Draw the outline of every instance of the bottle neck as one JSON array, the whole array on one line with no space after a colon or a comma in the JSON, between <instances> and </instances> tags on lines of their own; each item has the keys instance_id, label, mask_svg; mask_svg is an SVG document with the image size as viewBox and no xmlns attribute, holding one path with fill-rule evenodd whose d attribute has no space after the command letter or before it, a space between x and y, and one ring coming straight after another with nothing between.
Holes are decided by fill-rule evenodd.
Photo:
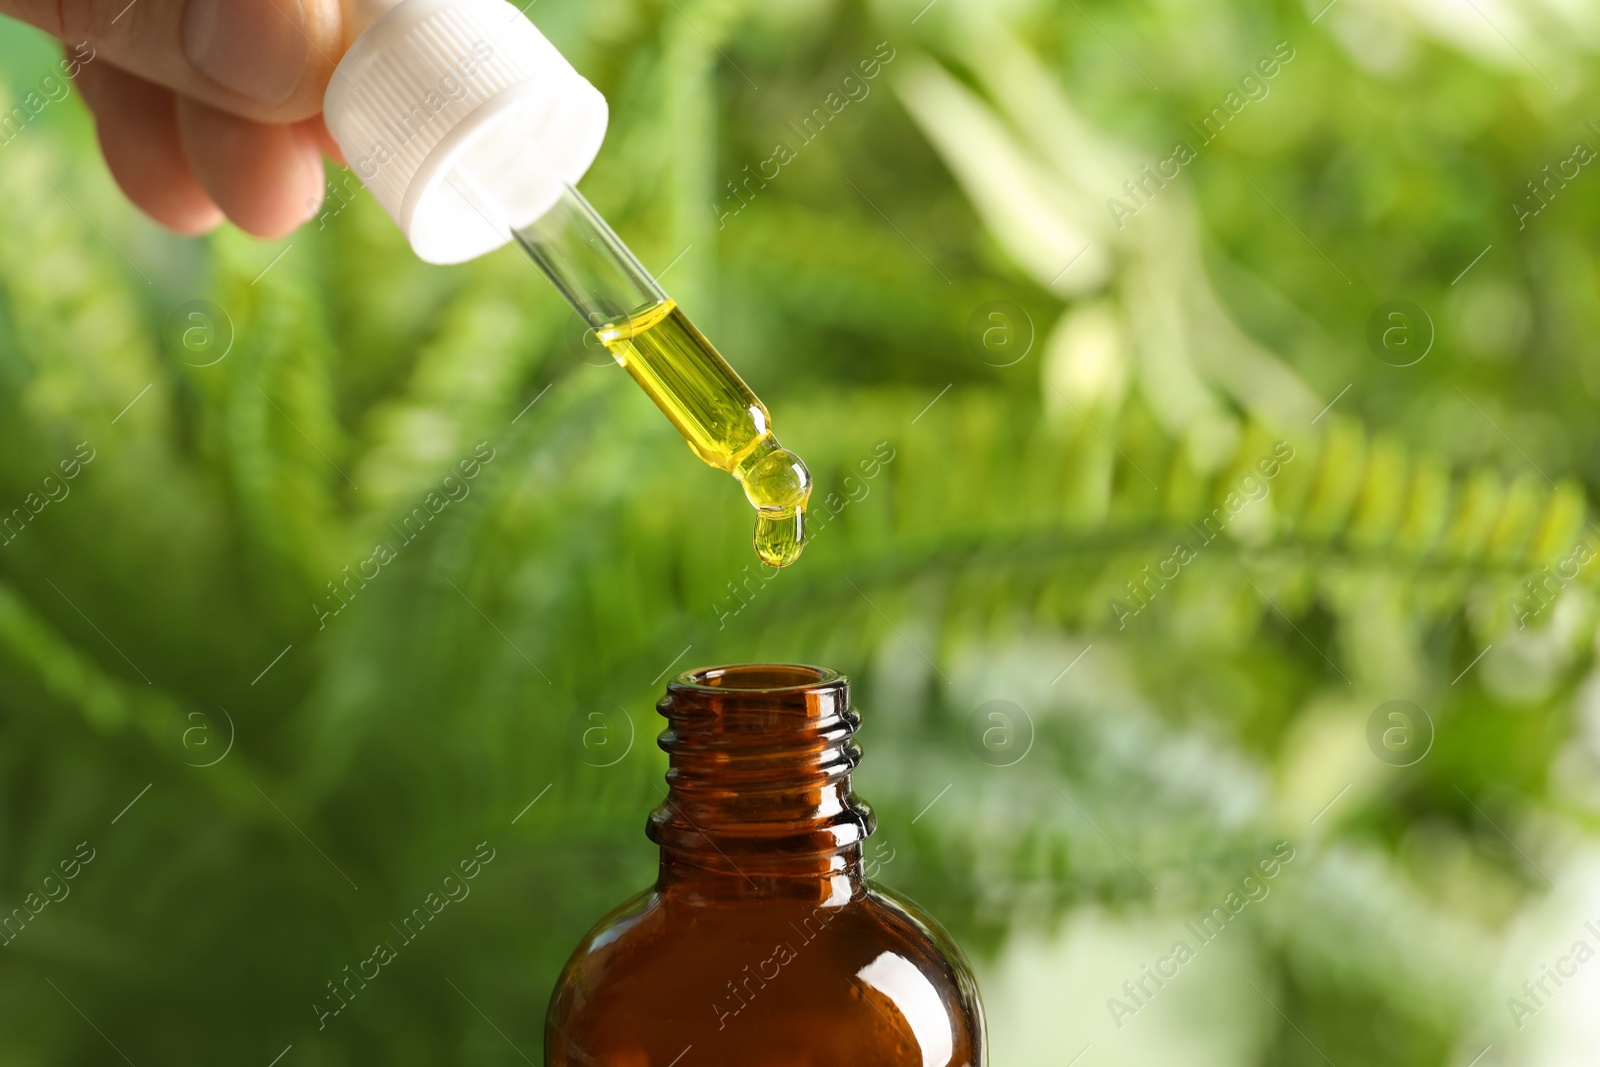
<instances>
[{"instance_id":1,"label":"bottle neck","mask_svg":"<svg viewBox=\"0 0 1600 1067\"><path fill-rule=\"evenodd\" d=\"M670 757L667 800L651 815L646 832L661 848L660 890L684 898L794 898L815 903L841 903L862 892L861 844L876 826L871 810L851 793L851 773L862 755L852 740L861 718L849 703L848 680L832 670L801 666L740 666L691 672L672 682L657 708L669 722L658 742Z\"/></svg>"}]
</instances>

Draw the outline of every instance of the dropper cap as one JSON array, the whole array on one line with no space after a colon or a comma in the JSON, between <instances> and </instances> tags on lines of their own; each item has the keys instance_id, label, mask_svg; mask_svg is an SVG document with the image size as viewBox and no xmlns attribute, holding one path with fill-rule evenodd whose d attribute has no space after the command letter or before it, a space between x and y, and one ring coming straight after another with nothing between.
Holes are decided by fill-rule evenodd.
<instances>
[{"instance_id":1,"label":"dropper cap","mask_svg":"<svg viewBox=\"0 0 1600 1067\"><path fill-rule=\"evenodd\" d=\"M457 263L490 252L511 240L512 230L534 223L585 173L600 149L609 119L606 100L512 4L498 0L346 0L346 20L356 38L335 71L324 101L324 120L350 166L401 229L420 258L433 263Z\"/></svg>"}]
</instances>

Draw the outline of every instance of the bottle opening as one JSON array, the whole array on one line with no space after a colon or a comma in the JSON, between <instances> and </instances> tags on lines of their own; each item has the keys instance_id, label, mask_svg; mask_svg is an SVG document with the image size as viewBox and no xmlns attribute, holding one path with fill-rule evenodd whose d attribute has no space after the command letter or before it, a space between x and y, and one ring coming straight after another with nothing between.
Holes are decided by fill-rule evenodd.
<instances>
[{"instance_id":1,"label":"bottle opening","mask_svg":"<svg viewBox=\"0 0 1600 1067\"><path fill-rule=\"evenodd\" d=\"M798 664L752 664L698 669L682 673L672 683L674 687L705 690L731 690L773 693L801 691L842 681L843 676L834 669Z\"/></svg>"},{"instance_id":2,"label":"bottle opening","mask_svg":"<svg viewBox=\"0 0 1600 1067\"><path fill-rule=\"evenodd\" d=\"M669 756L667 800L652 815L646 832L662 849L662 886L691 887L694 894L742 893L778 879L795 892L836 894L842 878L854 885L861 881L860 844L875 826L871 810L852 793L850 775L862 756L852 739L862 720L849 703L848 678L837 670L808 664L754 664L711 666L687 671L674 678L656 709L668 722L657 743Z\"/></svg>"}]
</instances>

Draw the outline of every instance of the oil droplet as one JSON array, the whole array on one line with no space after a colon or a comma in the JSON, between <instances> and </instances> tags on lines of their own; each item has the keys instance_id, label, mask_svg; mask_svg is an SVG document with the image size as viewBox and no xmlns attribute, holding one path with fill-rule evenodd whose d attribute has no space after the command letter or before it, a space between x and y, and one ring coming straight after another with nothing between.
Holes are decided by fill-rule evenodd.
<instances>
[{"instance_id":1,"label":"oil droplet","mask_svg":"<svg viewBox=\"0 0 1600 1067\"><path fill-rule=\"evenodd\" d=\"M777 568L787 567L798 559L804 547L804 514L811 490L810 472L797 455L783 448L771 434L764 434L756 443L733 472L741 482L748 500L757 511L754 541L757 554L764 564Z\"/></svg>"},{"instance_id":2,"label":"oil droplet","mask_svg":"<svg viewBox=\"0 0 1600 1067\"><path fill-rule=\"evenodd\" d=\"M786 516L770 515L764 511L758 511L754 535L755 550L762 563L775 568L787 567L798 559L804 548L804 511L797 509Z\"/></svg>"}]
</instances>

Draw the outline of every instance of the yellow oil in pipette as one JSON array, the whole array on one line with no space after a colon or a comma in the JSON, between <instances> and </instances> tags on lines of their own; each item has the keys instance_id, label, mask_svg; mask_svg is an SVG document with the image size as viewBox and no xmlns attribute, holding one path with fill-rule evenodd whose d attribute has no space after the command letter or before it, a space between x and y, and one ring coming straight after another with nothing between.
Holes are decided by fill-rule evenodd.
<instances>
[{"instance_id":1,"label":"yellow oil in pipette","mask_svg":"<svg viewBox=\"0 0 1600 1067\"><path fill-rule=\"evenodd\" d=\"M703 462L735 475L757 515L753 544L760 559L769 566L783 568L798 560L805 543L805 512L811 489L810 473L798 456L782 447L771 431L771 418L765 406L671 299L666 299L620 322L599 327L594 334L660 408Z\"/></svg>"},{"instance_id":2,"label":"yellow oil in pipette","mask_svg":"<svg viewBox=\"0 0 1600 1067\"><path fill-rule=\"evenodd\" d=\"M805 513L811 489L810 474L798 456L782 447L773 435L768 410L577 190L563 183L556 203L532 222L512 231L519 243L573 307L595 336L646 392L704 462L734 475L757 514L754 543L759 558L772 567L786 567L798 559L805 543Z\"/></svg>"}]
</instances>

